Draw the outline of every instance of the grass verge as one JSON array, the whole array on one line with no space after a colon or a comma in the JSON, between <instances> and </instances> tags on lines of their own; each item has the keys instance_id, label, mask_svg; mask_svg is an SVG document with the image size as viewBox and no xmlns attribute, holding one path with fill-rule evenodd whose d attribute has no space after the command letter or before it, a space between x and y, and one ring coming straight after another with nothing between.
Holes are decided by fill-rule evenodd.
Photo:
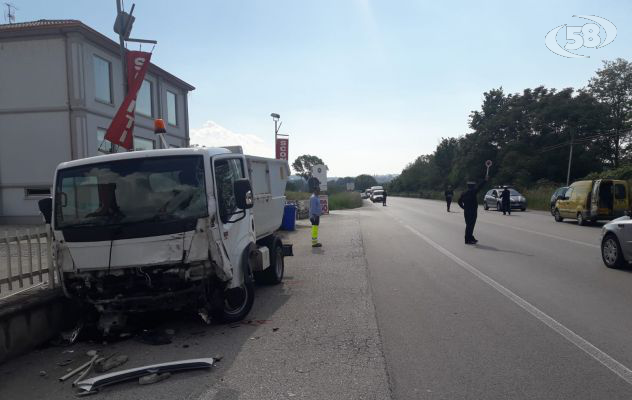
<instances>
[{"instance_id":1,"label":"grass verge","mask_svg":"<svg viewBox=\"0 0 632 400\"><path fill-rule=\"evenodd\" d=\"M350 209L357 208L362 206L362 201L360 193L354 192L342 192L329 195L329 210L335 210Z\"/></svg>"}]
</instances>

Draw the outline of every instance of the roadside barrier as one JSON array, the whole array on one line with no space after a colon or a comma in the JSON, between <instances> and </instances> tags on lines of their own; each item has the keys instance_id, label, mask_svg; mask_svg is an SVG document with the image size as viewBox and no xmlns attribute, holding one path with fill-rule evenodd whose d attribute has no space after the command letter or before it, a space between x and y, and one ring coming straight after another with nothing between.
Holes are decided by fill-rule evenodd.
<instances>
[{"instance_id":1,"label":"roadside barrier","mask_svg":"<svg viewBox=\"0 0 632 400\"><path fill-rule=\"evenodd\" d=\"M44 285L53 288L57 285L53 261L51 243L52 243L50 230L45 227L38 227L32 229L16 230L14 236L9 236L9 232L5 232L4 237L0 237L0 297L5 297L27 289Z\"/></svg>"}]
</instances>

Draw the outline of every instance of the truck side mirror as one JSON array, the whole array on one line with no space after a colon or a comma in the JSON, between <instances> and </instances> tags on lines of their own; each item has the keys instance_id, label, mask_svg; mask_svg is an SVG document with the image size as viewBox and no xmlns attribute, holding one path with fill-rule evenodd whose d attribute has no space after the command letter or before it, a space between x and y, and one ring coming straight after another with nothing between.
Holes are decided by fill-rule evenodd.
<instances>
[{"instance_id":1,"label":"truck side mirror","mask_svg":"<svg viewBox=\"0 0 632 400\"><path fill-rule=\"evenodd\" d=\"M51 197L47 197L38 201L38 206L40 211L44 217L46 225L47 224L51 224L52 214L52 199Z\"/></svg>"},{"instance_id":2,"label":"truck side mirror","mask_svg":"<svg viewBox=\"0 0 632 400\"><path fill-rule=\"evenodd\" d=\"M249 179L239 179L234 182L234 191L236 200L236 204L238 208L244 210L252 208L254 204L253 201L253 197L251 185Z\"/></svg>"}]
</instances>

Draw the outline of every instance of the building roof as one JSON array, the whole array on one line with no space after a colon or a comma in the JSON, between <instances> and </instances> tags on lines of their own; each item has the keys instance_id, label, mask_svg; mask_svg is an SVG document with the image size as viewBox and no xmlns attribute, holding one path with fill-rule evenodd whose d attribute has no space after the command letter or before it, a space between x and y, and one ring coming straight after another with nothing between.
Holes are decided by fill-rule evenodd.
<instances>
[{"instance_id":1,"label":"building roof","mask_svg":"<svg viewBox=\"0 0 632 400\"><path fill-rule=\"evenodd\" d=\"M0 24L0 39L7 38L61 34L72 32L79 32L89 39L119 55L119 44L106 36L77 20L53 20L39 19L41 20L7 24ZM150 63L149 72L165 77L170 81L180 87L189 91L195 90L195 87L152 63Z\"/></svg>"}]
</instances>

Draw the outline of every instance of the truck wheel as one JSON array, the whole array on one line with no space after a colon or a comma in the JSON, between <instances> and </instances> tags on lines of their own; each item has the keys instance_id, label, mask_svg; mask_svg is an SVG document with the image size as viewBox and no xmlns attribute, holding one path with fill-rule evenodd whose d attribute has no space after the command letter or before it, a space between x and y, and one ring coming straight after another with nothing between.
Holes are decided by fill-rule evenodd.
<instances>
[{"instance_id":1,"label":"truck wheel","mask_svg":"<svg viewBox=\"0 0 632 400\"><path fill-rule=\"evenodd\" d=\"M562 222L563 220L563 219L558 209L556 208L554 212L554 217L556 222Z\"/></svg>"},{"instance_id":2,"label":"truck wheel","mask_svg":"<svg viewBox=\"0 0 632 400\"><path fill-rule=\"evenodd\" d=\"M585 226L586 224L586 220L584 218L582 213L580 211L577 215L577 224L580 226Z\"/></svg>"},{"instance_id":3,"label":"truck wheel","mask_svg":"<svg viewBox=\"0 0 632 400\"><path fill-rule=\"evenodd\" d=\"M605 265L609 268L620 268L624 266L625 262L621 249L619 242L614 234L611 233L606 235L602 241L601 246L602 259Z\"/></svg>"},{"instance_id":4,"label":"truck wheel","mask_svg":"<svg viewBox=\"0 0 632 400\"><path fill-rule=\"evenodd\" d=\"M270 266L265 270L261 272L260 279L258 276L256 281L266 284L271 285L275 285L281 283L284 275L284 263L283 248L278 242L274 242L273 245L274 246L270 251Z\"/></svg>"},{"instance_id":5,"label":"truck wheel","mask_svg":"<svg viewBox=\"0 0 632 400\"><path fill-rule=\"evenodd\" d=\"M255 287L252 276L247 266L244 272L244 281L240 287L226 290L224 291L222 305L214 310L214 317L225 323L232 323L240 321L245 318L252 308L254 301Z\"/></svg>"}]
</instances>

